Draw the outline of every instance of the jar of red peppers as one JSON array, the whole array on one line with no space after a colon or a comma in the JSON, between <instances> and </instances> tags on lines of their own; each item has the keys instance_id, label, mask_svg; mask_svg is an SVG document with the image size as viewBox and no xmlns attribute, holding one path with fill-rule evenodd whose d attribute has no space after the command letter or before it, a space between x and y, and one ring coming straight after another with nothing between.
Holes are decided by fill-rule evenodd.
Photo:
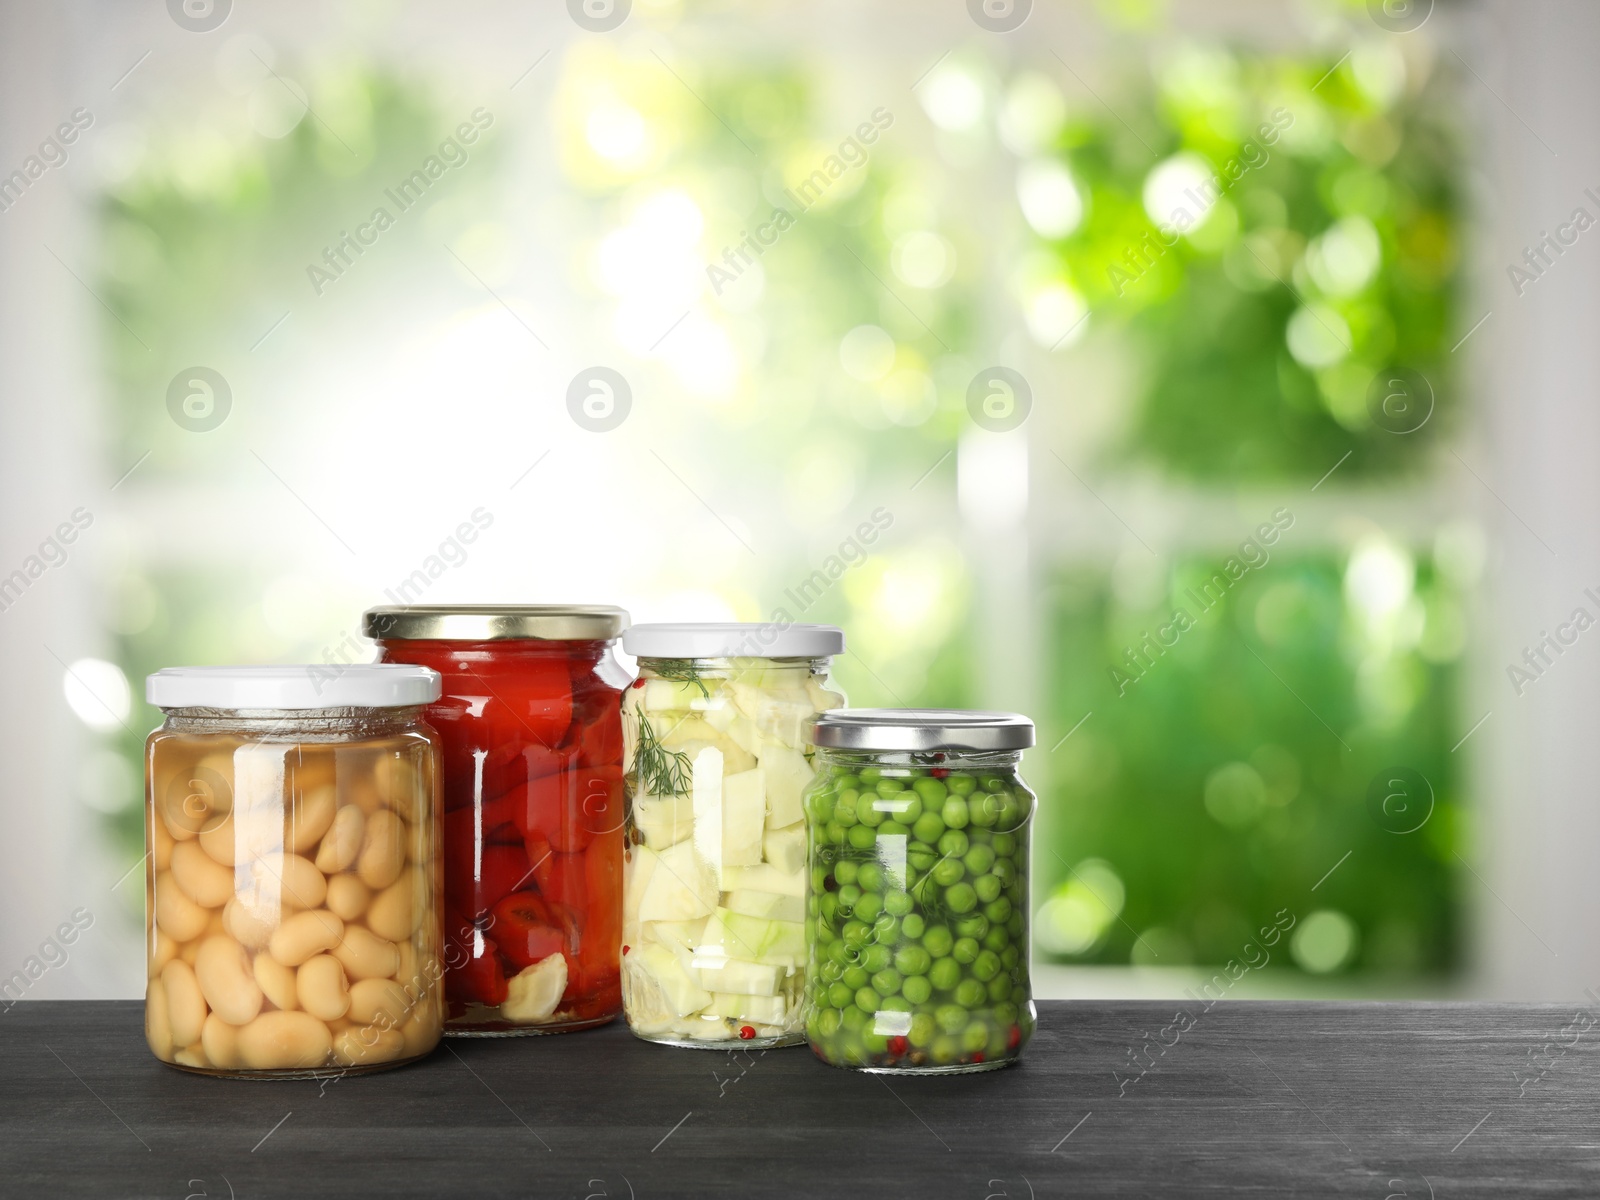
<instances>
[{"instance_id":1,"label":"jar of red peppers","mask_svg":"<svg viewBox=\"0 0 1600 1200\"><path fill-rule=\"evenodd\" d=\"M485 1036L565 1032L607 1023L622 1010L619 978L624 830L620 697L628 679L610 649L629 619L623 609L607 606L429 606L378 607L365 613L365 633L378 642L382 661L428 665L443 676L442 697L425 712L441 739L447 1034Z\"/></svg>"}]
</instances>

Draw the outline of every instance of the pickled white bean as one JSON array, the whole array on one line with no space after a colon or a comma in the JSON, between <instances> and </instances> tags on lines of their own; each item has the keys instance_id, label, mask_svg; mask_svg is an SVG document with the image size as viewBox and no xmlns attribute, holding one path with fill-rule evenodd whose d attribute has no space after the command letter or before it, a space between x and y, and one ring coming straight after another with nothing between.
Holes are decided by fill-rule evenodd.
<instances>
[{"instance_id":1,"label":"pickled white bean","mask_svg":"<svg viewBox=\"0 0 1600 1200\"><path fill-rule=\"evenodd\" d=\"M323 838L315 859L318 869L328 874L342 872L355 862L363 844L365 828L365 815L359 807L351 805L339 809L328 832Z\"/></svg>"},{"instance_id":2,"label":"pickled white bean","mask_svg":"<svg viewBox=\"0 0 1600 1200\"><path fill-rule=\"evenodd\" d=\"M207 1011L207 1006L193 969L181 960L174 960L163 967L161 981L166 993L168 1018L173 1044L177 1046L188 1046L198 1042Z\"/></svg>"},{"instance_id":3,"label":"pickled white bean","mask_svg":"<svg viewBox=\"0 0 1600 1200\"><path fill-rule=\"evenodd\" d=\"M390 1061L397 1058L408 1056L406 1039L400 1029L385 1029L377 1025L352 1027L341 1031L333 1039L333 1053L336 1061L345 1066L357 1066ZM436 1025L433 1030L436 1039L438 1033Z\"/></svg>"},{"instance_id":4,"label":"pickled white bean","mask_svg":"<svg viewBox=\"0 0 1600 1200\"><path fill-rule=\"evenodd\" d=\"M160 977L148 980L145 1009L145 1030L148 1044L158 1059L171 1060L173 1050L173 1041L164 984Z\"/></svg>"},{"instance_id":5,"label":"pickled white bean","mask_svg":"<svg viewBox=\"0 0 1600 1200\"><path fill-rule=\"evenodd\" d=\"M253 950L258 950L266 946L281 922L278 910L261 908L244 903L236 896L227 902L223 910L223 922L226 929L241 945Z\"/></svg>"},{"instance_id":6,"label":"pickled white bean","mask_svg":"<svg viewBox=\"0 0 1600 1200\"><path fill-rule=\"evenodd\" d=\"M239 1065L238 1048L238 1029L213 1012L206 1019L202 1028L201 1045L206 1056L212 1066L221 1069L235 1068Z\"/></svg>"},{"instance_id":7,"label":"pickled white bean","mask_svg":"<svg viewBox=\"0 0 1600 1200\"><path fill-rule=\"evenodd\" d=\"M163 821L157 819L149 822L148 829L152 860L157 871L164 871L169 867L172 851L177 843Z\"/></svg>"},{"instance_id":8,"label":"pickled white bean","mask_svg":"<svg viewBox=\"0 0 1600 1200\"><path fill-rule=\"evenodd\" d=\"M254 958L252 969L253 977L270 1003L280 1010L293 1010L298 1007L297 986L297 975L295 969L281 964L268 953L257 953Z\"/></svg>"},{"instance_id":9,"label":"pickled white bean","mask_svg":"<svg viewBox=\"0 0 1600 1200\"><path fill-rule=\"evenodd\" d=\"M339 944L333 948L332 953L344 967L351 979L358 980L380 979L393 977L399 966L399 953L395 945L358 925L348 925Z\"/></svg>"},{"instance_id":10,"label":"pickled white bean","mask_svg":"<svg viewBox=\"0 0 1600 1200\"><path fill-rule=\"evenodd\" d=\"M159 928L181 943L187 942L201 934L207 926L210 915L207 909L197 904L186 895L173 879L171 872L159 873L155 882L155 919Z\"/></svg>"},{"instance_id":11,"label":"pickled white bean","mask_svg":"<svg viewBox=\"0 0 1600 1200\"><path fill-rule=\"evenodd\" d=\"M171 856L171 876L187 896L196 903L207 908L221 908L234 894L234 876L232 870L220 864L209 856L198 841L186 841L175 846Z\"/></svg>"},{"instance_id":12,"label":"pickled white bean","mask_svg":"<svg viewBox=\"0 0 1600 1200\"><path fill-rule=\"evenodd\" d=\"M264 997L263 991L253 976L251 964L244 948L229 936L211 936L201 944L194 969L201 992L213 1012L229 1024L237 1026L248 1023L260 1012Z\"/></svg>"},{"instance_id":13,"label":"pickled white bean","mask_svg":"<svg viewBox=\"0 0 1600 1200\"><path fill-rule=\"evenodd\" d=\"M344 1017L352 1004L344 968L338 959L328 954L320 954L309 959L299 967L297 974L297 997L303 1010L324 1021L332 1021Z\"/></svg>"},{"instance_id":14,"label":"pickled white bean","mask_svg":"<svg viewBox=\"0 0 1600 1200\"><path fill-rule=\"evenodd\" d=\"M367 820L363 846L358 862L358 874L364 884L375 890L386 888L398 878L406 860L405 840L407 831L404 821L388 810L379 810Z\"/></svg>"},{"instance_id":15,"label":"pickled white bean","mask_svg":"<svg viewBox=\"0 0 1600 1200\"><path fill-rule=\"evenodd\" d=\"M371 892L355 875L338 874L328 880L326 901L328 909L347 922L354 921L366 911L371 898Z\"/></svg>"},{"instance_id":16,"label":"pickled white bean","mask_svg":"<svg viewBox=\"0 0 1600 1200\"><path fill-rule=\"evenodd\" d=\"M374 766L373 777L380 798L385 806L408 821L416 820L421 790L416 771L410 763L394 752L379 758Z\"/></svg>"},{"instance_id":17,"label":"pickled white bean","mask_svg":"<svg viewBox=\"0 0 1600 1200\"><path fill-rule=\"evenodd\" d=\"M180 1065L193 1068L208 1068L211 1064L203 1049L202 1045L196 1044L176 1051L173 1056L173 1061Z\"/></svg>"},{"instance_id":18,"label":"pickled white bean","mask_svg":"<svg viewBox=\"0 0 1600 1200\"><path fill-rule=\"evenodd\" d=\"M378 1021L384 1028L398 1029L408 1015L410 1002L404 989L392 979L367 979L354 983L350 989L351 1006L349 1012L349 1018L362 1026Z\"/></svg>"},{"instance_id":19,"label":"pickled white bean","mask_svg":"<svg viewBox=\"0 0 1600 1200\"><path fill-rule=\"evenodd\" d=\"M155 943L150 957L149 974L153 976L159 973L160 969L177 956L180 945L164 931L157 929L155 933Z\"/></svg>"},{"instance_id":20,"label":"pickled white bean","mask_svg":"<svg viewBox=\"0 0 1600 1200\"><path fill-rule=\"evenodd\" d=\"M366 923L375 933L392 942L399 942L409 939L419 926L423 915L420 897L414 884L416 872L412 870L374 897L366 914Z\"/></svg>"},{"instance_id":21,"label":"pickled white bean","mask_svg":"<svg viewBox=\"0 0 1600 1200\"><path fill-rule=\"evenodd\" d=\"M326 1024L307 1013L296 1011L272 1011L263 1013L239 1031L237 1041L240 1062L247 1068L259 1070L276 1069L308 1069L324 1065L331 1051L332 1039Z\"/></svg>"},{"instance_id":22,"label":"pickled white bean","mask_svg":"<svg viewBox=\"0 0 1600 1200\"><path fill-rule=\"evenodd\" d=\"M297 967L314 955L331 949L341 941L345 928L343 921L330 912L321 909L298 912L285 919L270 939L269 948L273 957L283 965Z\"/></svg>"},{"instance_id":23,"label":"pickled white bean","mask_svg":"<svg viewBox=\"0 0 1600 1200\"><path fill-rule=\"evenodd\" d=\"M295 798L286 817L285 845L297 853L302 853L317 845L335 820L337 805L336 790L330 783L309 788Z\"/></svg>"}]
</instances>

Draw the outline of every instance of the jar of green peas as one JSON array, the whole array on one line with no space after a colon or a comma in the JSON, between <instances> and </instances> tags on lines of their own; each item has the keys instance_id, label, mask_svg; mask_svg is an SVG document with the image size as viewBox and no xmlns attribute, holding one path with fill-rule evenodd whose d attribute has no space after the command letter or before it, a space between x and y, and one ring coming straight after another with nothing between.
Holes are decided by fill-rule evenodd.
<instances>
[{"instance_id":1,"label":"jar of green peas","mask_svg":"<svg viewBox=\"0 0 1600 1200\"><path fill-rule=\"evenodd\" d=\"M820 715L814 730L816 775L805 795L809 853L807 1035L814 1054L830 1065L887 1073L960 1073L1001 1068L1018 1059L1036 1024L1029 977L1028 898L1030 831L1036 798L1017 773L1022 750L1034 744L1034 724L1018 714L945 710L840 710Z\"/></svg>"}]
</instances>

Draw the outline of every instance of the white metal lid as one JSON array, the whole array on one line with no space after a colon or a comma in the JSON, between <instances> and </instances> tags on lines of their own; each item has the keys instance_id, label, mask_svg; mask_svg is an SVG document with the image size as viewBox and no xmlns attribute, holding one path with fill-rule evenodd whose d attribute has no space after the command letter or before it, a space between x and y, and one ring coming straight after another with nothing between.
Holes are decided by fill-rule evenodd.
<instances>
[{"instance_id":1,"label":"white metal lid","mask_svg":"<svg viewBox=\"0 0 1600 1200\"><path fill-rule=\"evenodd\" d=\"M166 668L146 677L146 699L162 709L184 708L305 710L359 707L382 708L429 704L441 695L441 676L430 668L401 664L332 664L267 666L213 666Z\"/></svg>"},{"instance_id":2,"label":"white metal lid","mask_svg":"<svg viewBox=\"0 0 1600 1200\"><path fill-rule=\"evenodd\" d=\"M995 752L1026 749L1035 745L1034 722L1020 714L989 711L917 709L835 709L819 715L812 737L818 747L852 750L914 752L958 751Z\"/></svg>"},{"instance_id":3,"label":"white metal lid","mask_svg":"<svg viewBox=\"0 0 1600 1200\"><path fill-rule=\"evenodd\" d=\"M811 624L709 622L705 623L661 623L634 625L623 633L622 644L624 651L639 658L720 658L743 657L785 658L823 658L843 653L845 645L844 631L834 626Z\"/></svg>"}]
</instances>

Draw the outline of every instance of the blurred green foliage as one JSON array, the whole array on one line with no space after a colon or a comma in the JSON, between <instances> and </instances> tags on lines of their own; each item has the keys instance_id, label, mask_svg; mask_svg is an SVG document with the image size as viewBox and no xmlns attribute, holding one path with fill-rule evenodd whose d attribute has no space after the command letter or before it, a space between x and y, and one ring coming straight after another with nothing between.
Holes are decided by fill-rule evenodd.
<instances>
[{"instance_id":1,"label":"blurred green foliage","mask_svg":"<svg viewBox=\"0 0 1600 1200\"><path fill-rule=\"evenodd\" d=\"M1278 57L1188 44L1155 61L1148 75L1126 80L1106 108L1081 108L1065 123L1056 152L1079 188L1085 216L1073 230L1051 243L1063 272L1100 320L1125 329L1142 364L1136 410L1122 453L1174 475L1213 482L1318 478L1349 452L1345 477L1394 476L1422 469L1424 444L1448 429L1459 406L1448 358L1455 335L1460 225L1461 151L1454 133L1448 83L1419 56L1405 57L1389 42L1364 42L1344 56ZM1373 406L1392 395L1384 380L1407 377L1416 396L1403 396L1374 424ZM1395 436L1431 405L1433 418L1410 436Z\"/></svg>"},{"instance_id":2,"label":"blurred green foliage","mask_svg":"<svg viewBox=\"0 0 1600 1200\"><path fill-rule=\"evenodd\" d=\"M1196 556L1179 562L1159 603L1131 606L1117 601L1103 571L1064 571L1052 591L1055 626L1050 660L1077 666L1053 673L1052 708L1062 729L1093 713L1052 757L1054 847L1039 859L1040 882L1059 880L1058 898L1074 883L1068 868L1090 859L1089 883L1107 905L1049 907L1039 915L1041 948L1078 960L1172 966L1235 959L1258 925L1283 906L1303 917L1315 909L1332 909L1353 921L1356 941L1335 966L1398 972L1441 972L1460 961L1454 854L1463 838L1458 761L1451 757L1462 628L1460 591L1426 562L1412 566L1403 551L1374 542L1347 561L1328 555L1277 556L1224 589L1224 559ZM1396 765L1420 772L1430 784L1433 808L1413 832L1393 832L1370 810L1369 788Z\"/></svg>"}]
</instances>

